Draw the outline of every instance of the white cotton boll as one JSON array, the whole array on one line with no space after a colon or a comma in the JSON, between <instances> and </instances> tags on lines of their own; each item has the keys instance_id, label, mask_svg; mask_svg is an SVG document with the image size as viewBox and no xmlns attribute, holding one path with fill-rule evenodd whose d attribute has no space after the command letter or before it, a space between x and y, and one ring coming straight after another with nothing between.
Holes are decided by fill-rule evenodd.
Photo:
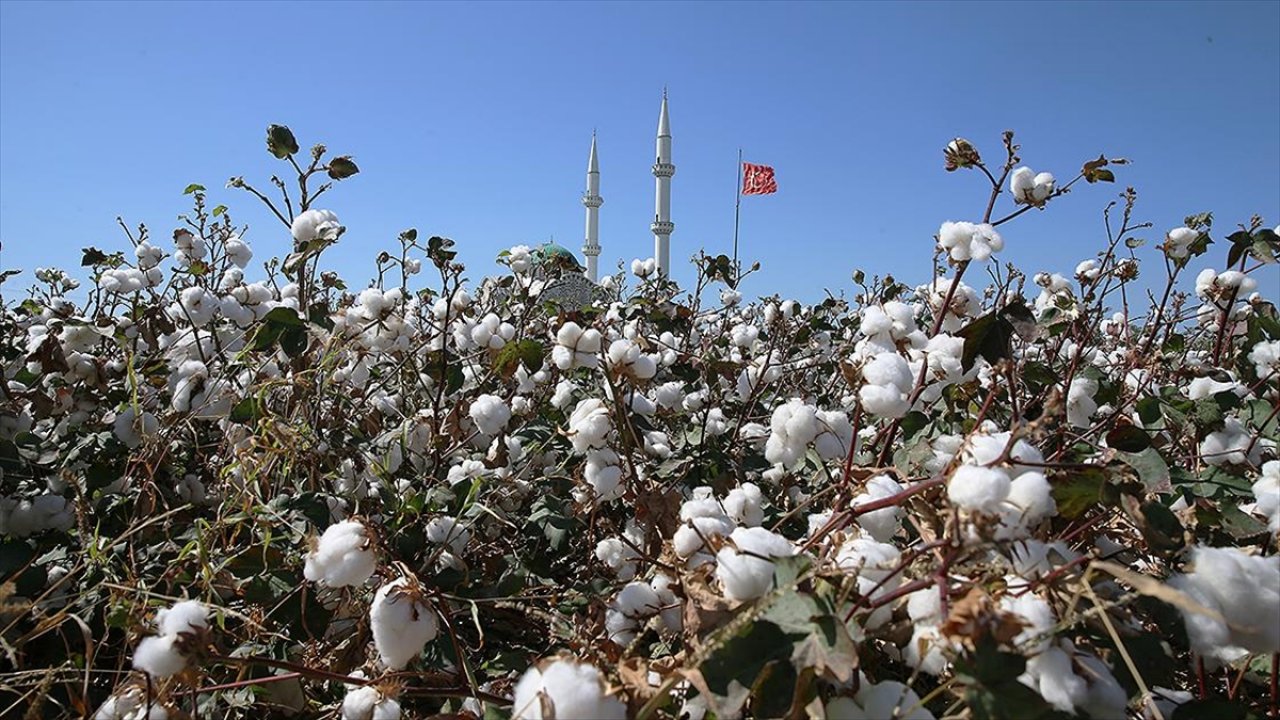
<instances>
[{"instance_id":1,"label":"white cotton boll","mask_svg":"<svg viewBox=\"0 0 1280 720\"><path fill-rule=\"evenodd\" d=\"M941 248L948 251L952 260L958 262L969 260L985 261L994 253L1003 249L1003 239L990 224L975 224L967 222L953 222L947 221L941 226L938 236L938 243Z\"/></svg>"},{"instance_id":2,"label":"white cotton boll","mask_svg":"<svg viewBox=\"0 0 1280 720\"><path fill-rule=\"evenodd\" d=\"M1273 533L1280 533L1280 460L1273 460L1263 464L1260 478L1250 487L1256 501L1251 512L1268 519L1268 529Z\"/></svg>"},{"instance_id":3,"label":"white cotton boll","mask_svg":"<svg viewBox=\"0 0 1280 720\"><path fill-rule=\"evenodd\" d=\"M370 612L370 622L376 648L384 665L393 670L401 669L420 654L427 643L434 639L439 631L434 608L420 594L420 590L406 578L399 578L382 586L375 595Z\"/></svg>"},{"instance_id":4,"label":"white cotton boll","mask_svg":"<svg viewBox=\"0 0 1280 720\"><path fill-rule=\"evenodd\" d=\"M1034 197L1037 202L1043 202L1053 193L1056 182L1054 177L1051 173L1045 172L1037 173L1034 179L1034 189L1033 193Z\"/></svg>"},{"instance_id":5,"label":"white cotton boll","mask_svg":"<svg viewBox=\"0 0 1280 720\"><path fill-rule=\"evenodd\" d=\"M761 490L757 485L748 482L730 491L726 497L723 504L725 513L739 525L747 527L759 526L763 521L764 515L762 507L763 500Z\"/></svg>"},{"instance_id":6,"label":"white cotton boll","mask_svg":"<svg viewBox=\"0 0 1280 720\"><path fill-rule=\"evenodd\" d=\"M863 685L853 699L863 715L853 715L853 717L869 720L893 718L897 720L934 720L934 715L921 705L921 699L917 693L909 687L899 682L887 680L876 684L867 683ZM828 720L834 720L832 715L828 714Z\"/></svg>"},{"instance_id":7,"label":"white cotton boll","mask_svg":"<svg viewBox=\"0 0 1280 720\"><path fill-rule=\"evenodd\" d=\"M607 449L588 451L584 469L584 477L591 489L590 494L575 492L575 498L580 502L592 501L596 505L618 499L625 493L625 487L621 484L622 472L618 456L613 450Z\"/></svg>"},{"instance_id":8,"label":"white cotton boll","mask_svg":"<svg viewBox=\"0 0 1280 720\"><path fill-rule=\"evenodd\" d=\"M668 409L679 407L685 398L685 394L682 383L675 381L671 381L658 386L654 392L656 402L661 408Z\"/></svg>"},{"instance_id":9,"label":"white cotton boll","mask_svg":"<svg viewBox=\"0 0 1280 720\"><path fill-rule=\"evenodd\" d=\"M647 619L660 611L663 604L655 590L647 582L637 581L628 584L622 589L610 604L606 612L606 624L609 640L619 645L626 646L632 641Z\"/></svg>"},{"instance_id":10,"label":"white cotton boll","mask_svg":"<svg viewBox=\"0 0 1280 720\"><path fill-rule=\"evenodd\" d=\"M1178 707L1194 699L1194 695L1190 692L1171 689L1153 685L1150 689L1150 695L1144 697L1141 712L1142 720L1170 720Z\"/></svg>"},{"instance_id":11,"label":"white cotton boll","mask_svg":"<svg viewBox=\"0 0 1280 720\"><path fill-rule=\"evenodd\" d=\"M579 453L584 453L593 448L603 447L607 436L612 429L608 411L603 401L597 398L588 398L579 402L570 416L568 434L575 451Z\"/></svg>"},{"instance_id":12,"label":"white cotton boll","mask_svg":"<svg viewBox=\"0 0 1280 720\"><path fill-rule=\"evenodd\" d=\"M1082 377L1075 377L1070 384L1067 402L1067 414L1068 422L1075 428L1088 428L1091 424L1091 417L1097 410L1097 404L1093 398L1099 387L1098 382L1094 379Z\"/></svg>"},{"instance_id":13,"label":"white cotton boll","mask_svg":"<svg viewBox=\"0 0 1280 720\"><path fill-rule=\"evenodd\" d=\"M956 469L948 483L948 499L960 509L972 512L994 513L1009 494L1011 482L1008 474L999 469L968 465L964 465Z\"/></svg>"},{"instance_id":14,"label":"white cotton boll","mask_svg":"<svg viewBox=\"0 0 1280 720\"><path fill-rule=\"evenodd\" d=\"M1128 703L1128 694L1115 678L1110 669L1098 658L1085 652L1075 655L1081 674L1088 684L1088 694L1079 707L1091 718L1125 717Z\"/></svg>"},{"instance_id":15,"label":"white cotton boll","mask_svg":"<svg viewBox=\"0 0 1280 720\"><path fill-rule=\"evenodd\" d=\"M560 370L568 370L578 367L597 368L599 361L599 353L602 339L599 331L591 328L585 330L575 322L567 322L556 332L556 345L552 352L553 361Z\"/></svg>"},{"instance_id":16,"label":"white cotton boll","mask_svg":"<svg viewBox=\"0 0 1280 720\"><path fill-rule=\"evenodd\" d=\"M1190 250L1190 246L1199 236L1198 232L1186 227L1181 227L1171 230L1167 233L1163 249L1168 256L1175 259L1182 259L1188 257Z\"/></svg>"},{"instance_id":17,"label":"white cotton boll","mask_svg":"<svg viewBox=\"0 0 1280 720\"><path fill-rule=\"evenodd\" d=\"M1259 378L1266 378L1280 372L1280 340L1273 341L1261 341L1254 345L1248 356L1248 360L1255 365L1255 372Z\"/></svg>"},{"instance_id":18,"label":"white cotton boll","mask_svg":"<svg viewBox=\"0 0 1280 720\"><path fill-rule=\"evenodd\" d=\"M443 516L435 518L429 522L426 528L426 533L428 541L433 543L447 546L451 552L460 556L471 539L471 531L465 526L459 523L453 517Z\"/></svg>"},{"instance_id":19,"label":"white cotton boll","mask_svg":"<svg viewBox=\"0 0 1280 720\"><path fill-rule=\"evenodd\" d=\"M786 538L763 528L736 528L730 535L731 544L719 549L717 556L716 576L723 586L726 597L732 600L747 601L763 596L772 587L774 564L769 558L789 557L796 553L796 547Z\"/></svg>"},{"instance_id":20,"label":"white cotton boll","mask_svg":"<svg viewBox=\"0 0 1280 720\"><path fill-rule=\"evenodd\" d=\"M174 635L144 637L135 650L132 661L133 667L147 673L155 679L163 679L182 671L186 667L187 659L176 646L179 637Z\"/></svg>"},{"instance_id":21,"label":"white cotton boll","mask_svg":"<svg viewBox=\"0 0 1280 720\"><path fill-rule=\"evenodd\" d=\"M240 269L244 269L253 257L253 253L251 249L242 239L237 236L232 236L225 241L224 248L228 259Z\"/></svg>"},{"instance_id":22,"label":"white cotton boll","mask_svg":"<svg viewBox=\"0 0 1280 720\"><path fill-rule=\"evenodd\" d=\"M308 580L332 587L353 586L361 585L371 577L376 568L376 557L371 547L367 530L360 522L348 520L332 525L325 530L306 559L303 576Z\"/></svg>"},{"instance_id":23,"label":"white cotton boll","mask_svg":"<svg viewBox=\"0 0 1280 720\"><path fill-rule=\"evenodd\" d=\"M114 434L130 449L137 448L145 440L155 436L159 430L159 422L155 415L144 410L139 418L137 406L130 406L116 415L113 425Z\"/></svg>"},{"instance_id":24,"label":"white cotton boll","mask_svg":"<svg viewBox=\"0 0 1280 720\"><path fill-rule=\"evenodd\" d=\"M909 617L917 624L938 624L942 619L942 611L940 590L936 584L926 589L917 591L908 595L906 609Z\"/></svg>"},{"instance_id":25,"label":"white cotton boll","mask_svg":"<svg viewBox=\"0 0 1280 720\"><path fill-rule=\"evenodd\" d=\"M844 542L840 547L835 558L837 566L843 571L857 576L857 588L860 593L869 594L872 599L891 591L901 583L901 575L891 575L900 561L900 553L894 545L877 541L869 537L854 537ZM893 608L887 605L877 609L863 621L867 630L879 627L891 617Z\"/></svg>"},{"instance_id":26,"label":"white cotton boll","mask_svg":"<svg viewBox=\"0 0 1280 720\"><path fill-rule=\"evenodd\" d=\"M371 685L349 688L341 707L341 720L398 720L401 715L401 708L399 703L396 699L384 696L377 688Z\"/></svg>"},{"instance_id":27,"label":"white cotton boll","mask_svg":"<svg viewBox=\"0 0 1280 720\"><path fill-rule=\"evenodd\" d=\"M1043 651L1029 658L1026 667L1026 672L1018 679L1039 693L1044 700L1058 710L1074 714L1076 706L1084 702L1088 695L1088 686L1084 679L1075 674L1070 654L1057 647L1049 647Z\"/></svg>"},{"instance_id":28,"label":"white cotton boll","mask_svg":"<svg viewBox=\"0 0 1280 720\"><path fill-rule=\"evenodd\" d=\"M950 663L946 651L953 646L940 632L936 624L917 624L914 627L911 639L902 649L903 660L911 667L931 675L937 676L945 673Z\"/></svg>"},{"instance_id":29,"label":"white cotton boll","mask_svg":"<svg viewBox=\"0 0 1280 720\"><path fill-rule=\"evenodd\" d=\"M1026 166L1017 168L1011 173L1009 181L1010 189L1016 203L1025 204L1031 201L1035 185L1035 172Z\"/></svg>"},{"instance_id":30,"label":"white cotton boll","mask_svg":"<svg viewBox=\"0 0 1280 720\"><path fill-rule=\"evenodd\" d=\"M627 706L606 694L604 680L594 666L573 659L556 658L531 667L516 684L512 712L512 720L549 720L553 717L557 720L624 720ZM546 716L542 715L544 706L551 712Z\"/></svg>"},{"instance_id":31,"label":"white cotton boll","mask_svg":"<svg viewBox=\"0 0 1280 720\"><path fill-rule=\"evenodd\" d=\"M478 396L470 406L469 415L480 432L487 436L494 436L502 431L511 418L512 414L511 410L502 399L493 395L486 394Z\"/></svg>"},{"instance_id":32,"label":"white cotton boll","mask_svg":"<svg viewBox=\"0 0 1280 720\"><path fill-rule=\"evenodd\" d=\"M1015 510L1013 516L1023 527L1032 527L1044 519L1057 514L1056 503L1052 495L1052 489L1046 477L1040 472L1026 472L1012 480L1005 502Z\"/></svg>"},{"instance_id":33,"label":"white cotton boll","mask_svg":"<svg viewBox=\"0 0 1280 720\"><path fill-rule=\"evenodd\" d=\"M794 398L775 409L771 417L771 434L765 446L765 457L771 463L789 467L794 466L802 459L808 444L813 441L819 431L816 410L799 399Z\"/></svg>"},{"instance_id":34,"label":"white cotton boll","mask_svg":"<svg viewBox=\"0 0 1280 720\"><path fill-rule=\"evenodd\" d=\"M598 543L595 552L597 558L615 572L619 579L625 581L630 580L635 576L636 568L636 562L641 556L635 548L643 547L644 542L643 531L632 522L628 524L621 538L617 537L606 538Z\"/></svg>"},{"instance_id":35,"label":"white cotton boll","mask_svg":"<svg viewBox=\"0 0 1280 720\"><path fill-rule=\"evenodd\" d=\"M678 557L691 561L705 549L704 538L708 540L728 535L734 531L735 525L732 520L721 515L713 517L695 517L683 522L673 535L672 546ZM688 563L694 565L701 564L696 562Z\"/></svg>"},{"instance_id":36,"label":"white cotton boll","mask_svg":"<svg viewBox=\"0 0 1280 720\"><path fill-rule=\"evenodd\" d=\"M160 635L176 635L184 633L195 633L208 628L208 608L197 600L187 600L178 602L169 608L158 611L156 618L156 622Z\"/></svg>"},{"instance_id":37,"label":"white cotton boll","mask_svg":"<svg viewBox=\"0 0 1280 720\"><path fill-rule=\"evenodd\" d=\"M1029 592L1020 596L1006 595L1001 600L1000 605L1002 609L1015 615L1024 623L1025 627L1013 640L1014 645L1029 653L1039 652L1051 642L1051 631L1057 622L1057 618L1049 604L1042 598Z\"/></svg>"},{"instance_id":38,"label":"white cotton boll","mask_svg":"<svg viewBox=\"0 0 1280 720\"><path fill-rule=\"evenodd\" d=\"M1212 396L1218 393L1230 391L1242 396L1248 392L1237 382L1219 382L1208 376L1193 379L1186 388L1186 393L1189 399L1196 400Z\"/></svg>"},{"instance_id":39,"label":"white cotton boll","mask_svg":"<svg viewBox=\"0 0 1280 720\"><path fill-rule=\"evenodd\" d=\"M1010 432L991 433L992 432L982 432L969 437L964 447L964 459L970 464L983 466L992 464L1001 458L1012 437ZM1009 460L1012 466L1007 469L1010 476L1015 478L1018 474L1036 469L1030 466L1019 464L1019 460L1028 463L1043 464L1044 458L1042 453L1024 440L1016 440L1009 452Z\"/></svg>"},{"instance_id":40,"label":"white cotton boll","mask_svg":"<svg viewBox=\"0 0 1280 720\"><path fill-rule=\"evenodd\" d=\"M184 318L189 320L194 327L202 327L208 324L218 311L220 304L216 297L201 287L188 287L179 294L180 309L176 314L177 318Z\"/></svg>"},{"instance_id":41,"label":"white cotton boll","mask_svg":"<svg viewBox=\"0 0 1280 720\"><path fill-rule=\"evenodd\" d=\"M572 400L572 396L577 391L577 386L568 380L560 380L557 385L551 399L551 404L558 409L564 409Z\"/></svg>"},{"instance_id":42,"label":"white cotton boll","mask_svg":"<svg viewBox=\"0 0 1280 720\"><path fill-rule=\"evenodd\" d=\"M857 518L858 524L878 542L889 542L900 527L899 519L903 511L899 506L892 506L861 514ZM867 481L866 490L854 498L852 504L854 511L861 505L891 496L903 490L903 486L888 475L878 475Z\"/></svg>"},{"instance_id":43,"label":"white cotton boll","mask_svg":"<svg viewBox=\"0 0 1280 720\"><path fill-rule=\"evenodd\" d=\"M877 355L862 368L864 383L859 390L859 398L864 410L874 415L890 418L901 418L909 410L908 397L914 383L908 363L902 356L886 352Z\"/></svg>"},{"instance_id":44,"label":"white cotton boll","mask_svg":"<svg viewBox=\"0 0 1280 720\"><path fill-rule=\"evenodd\" d=\"M291 232L295 240L303 243L311 241L321 237L325 237L333 235L339 225L337 216L330 210L313 210L304 211L295 217L291 226Z\"/></svg>"},{"instance_id":45,"label":"white cotton boll","mask_svg":"<svg viewBox=\"0 0 1280 720\"><path fill-rule=\"evenodd\" d=\"M1215 548L1198 546L1191 552L1192 573L1171 578L1169 584L1191 596L1198 603L1221 614L1227 623L1201 613L1182 611L1193 650L1200 654L1211 655L1231 647L1239 647L1255 653L1267 654L1280 652L1280 624L1273 621L1280 616L1280 556L1261 557L1248 555L1235 548Z\"/></svg>"},{"instance_id":46,"label":"white cotton boll","mask_svg":"<svg viewBox=\"0 0 1280 720\"><path fill-rule=\"evenodd\" d=\"M841 459L845 458L853 440L853 430L847 415L839 411L817 410L816 415L820 430L814 441L814 446L820 457L826 460Z\"/></svg>"},{"instance_id":47,"label":"white cotton boll","mask_svg":"<svg viewBox=\"0 0 1280 720\"><path fill-rule=\"evenodd\" d=\"M1226 465L1257 464L1261 457L1261 443L1255 443L1249 432L1239 420L1230 416L1225 420L1223 429L1208 434L1201 443L1199 447L1201 458L1206 464L1217 466Z\"/></svg>"}]
</instances>

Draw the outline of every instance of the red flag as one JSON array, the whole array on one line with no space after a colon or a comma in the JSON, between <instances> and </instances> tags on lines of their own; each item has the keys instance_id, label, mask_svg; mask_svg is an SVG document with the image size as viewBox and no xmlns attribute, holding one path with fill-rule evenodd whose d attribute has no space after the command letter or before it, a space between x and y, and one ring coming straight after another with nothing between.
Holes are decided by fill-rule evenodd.
<instances>
[{"instance_id":1,"label":"red flag","mask_svg":"<svg viewBox=\"0 0 1280 720\"><path fill-rule=\"evenodd\" d=\"M760 165L743 162L743 185L741 191L742 195L771 194L777 192L777 184L774 174L774 169L770 166Z\"/></svg>"}]
</instances>

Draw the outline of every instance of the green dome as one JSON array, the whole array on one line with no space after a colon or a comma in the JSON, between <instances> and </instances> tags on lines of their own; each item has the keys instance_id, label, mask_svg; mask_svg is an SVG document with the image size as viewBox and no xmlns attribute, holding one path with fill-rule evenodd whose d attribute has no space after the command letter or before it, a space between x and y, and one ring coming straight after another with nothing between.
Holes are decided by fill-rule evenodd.
<instances>
[{"instance_id":1,"label":"green dome","mask_svg":"<svg viewBox=\"0 0 1280 720\"><path fill-rule=\"evenodd\" d=\"M576 256L568 249L560 245L551 242L547 242L538 247L536 251L542 261L560 265L565 265L577 268L582 267Z\"/></svg>"}]
</instances>

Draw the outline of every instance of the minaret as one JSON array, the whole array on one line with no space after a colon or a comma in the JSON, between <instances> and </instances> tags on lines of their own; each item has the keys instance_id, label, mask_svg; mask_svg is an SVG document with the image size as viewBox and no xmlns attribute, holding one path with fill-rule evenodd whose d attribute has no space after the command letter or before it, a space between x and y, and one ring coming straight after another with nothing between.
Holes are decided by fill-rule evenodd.
<instances>
[{"instance_id":1,"label":"minaret","mask_svg":"<svg viewBox=\"0 0 1280 720\"><path fill-rule=\"evenodd\" d=\"M595 132L593 130L587 173L586 190L582 198L582 203L586 209L585 242L582 251L586 261L585 276L593 282L598 282L598 256L600 256L598 211L604 201L599 192L599 184L600 180Z\"/></svg>"},{"instance_id":2,"label":"minaret","mask_svg":"<svg viewBox=\"0 0 1280 720\"><path fill-rule=\"evenodd\" d=\"M652 169L656 181L655 194L655 219L651 226L654 237L654 254L659 274L664 277L668 276L670 265L670 236L674 229L674 225L670 219L670 187L671 179L675 173L675 166L672 162L672 140L669 121L667 95L664 87L656 144L656 161Z\"/></svg>"}]
</instances>

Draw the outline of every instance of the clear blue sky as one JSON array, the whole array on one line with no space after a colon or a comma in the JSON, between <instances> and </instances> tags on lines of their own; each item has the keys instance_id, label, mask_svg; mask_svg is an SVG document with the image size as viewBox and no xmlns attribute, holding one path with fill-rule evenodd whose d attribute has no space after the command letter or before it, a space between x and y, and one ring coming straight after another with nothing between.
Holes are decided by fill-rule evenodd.
<instances>
[{"instance_id":1,"label":"clear blue sky","mask_svg":"<svg viewBox=\"0 0 1280 720\"><path fill-rule=\"evenodd\" d=\"M113 218L146 223L164 240L187 205L181 189L199 181L244 224L258 260L288 251L289 235L254 198L223 186L235 174L268 187L267 177L287 168L264 152L265 125L288 124L305 148L317 141L355 157L363 173L332 190L325 203L349 229L329 261L357 285L373 275L373 256L407 227L455 238L473 279L497 269L492 260L502 247L554 238L577 251L583 234L582 188L591 130L599 129L604 205L601 211L602 268L652 254L653 146L661 88L669 86L675 161L672 256L678 280L693 277L685 259L698 249L728 253L732 236L736 153L777 168L780 193L743 200L742 257L765 265L745 291L819 299L823 288L848 290L854 266L916 282L927 278L932 235L943 220L979 219L987 193L979 175L942 172L941 148L955 135L967 137L994 159L1005 127L1018 131L1026 164L1069 180L1084 160L1100 153L1131 158L1115 186L1088 186L1007 226L1004 258L1030 270L1070 271L1102 246L1101 209L1128 183L1142 192L1138 215L1155 223L1151 244L1188 214L1212 209L1222 230L1257 213L1280 223L1280 67L1275 50L1280 3L790 3L786 4L90 3L31 3L0 1L0 235L7 269L78 265L80 247L127 248ZM1264 293L1279 295L1275 273L1260 277Z\"/></svg>"}]
</instances>

